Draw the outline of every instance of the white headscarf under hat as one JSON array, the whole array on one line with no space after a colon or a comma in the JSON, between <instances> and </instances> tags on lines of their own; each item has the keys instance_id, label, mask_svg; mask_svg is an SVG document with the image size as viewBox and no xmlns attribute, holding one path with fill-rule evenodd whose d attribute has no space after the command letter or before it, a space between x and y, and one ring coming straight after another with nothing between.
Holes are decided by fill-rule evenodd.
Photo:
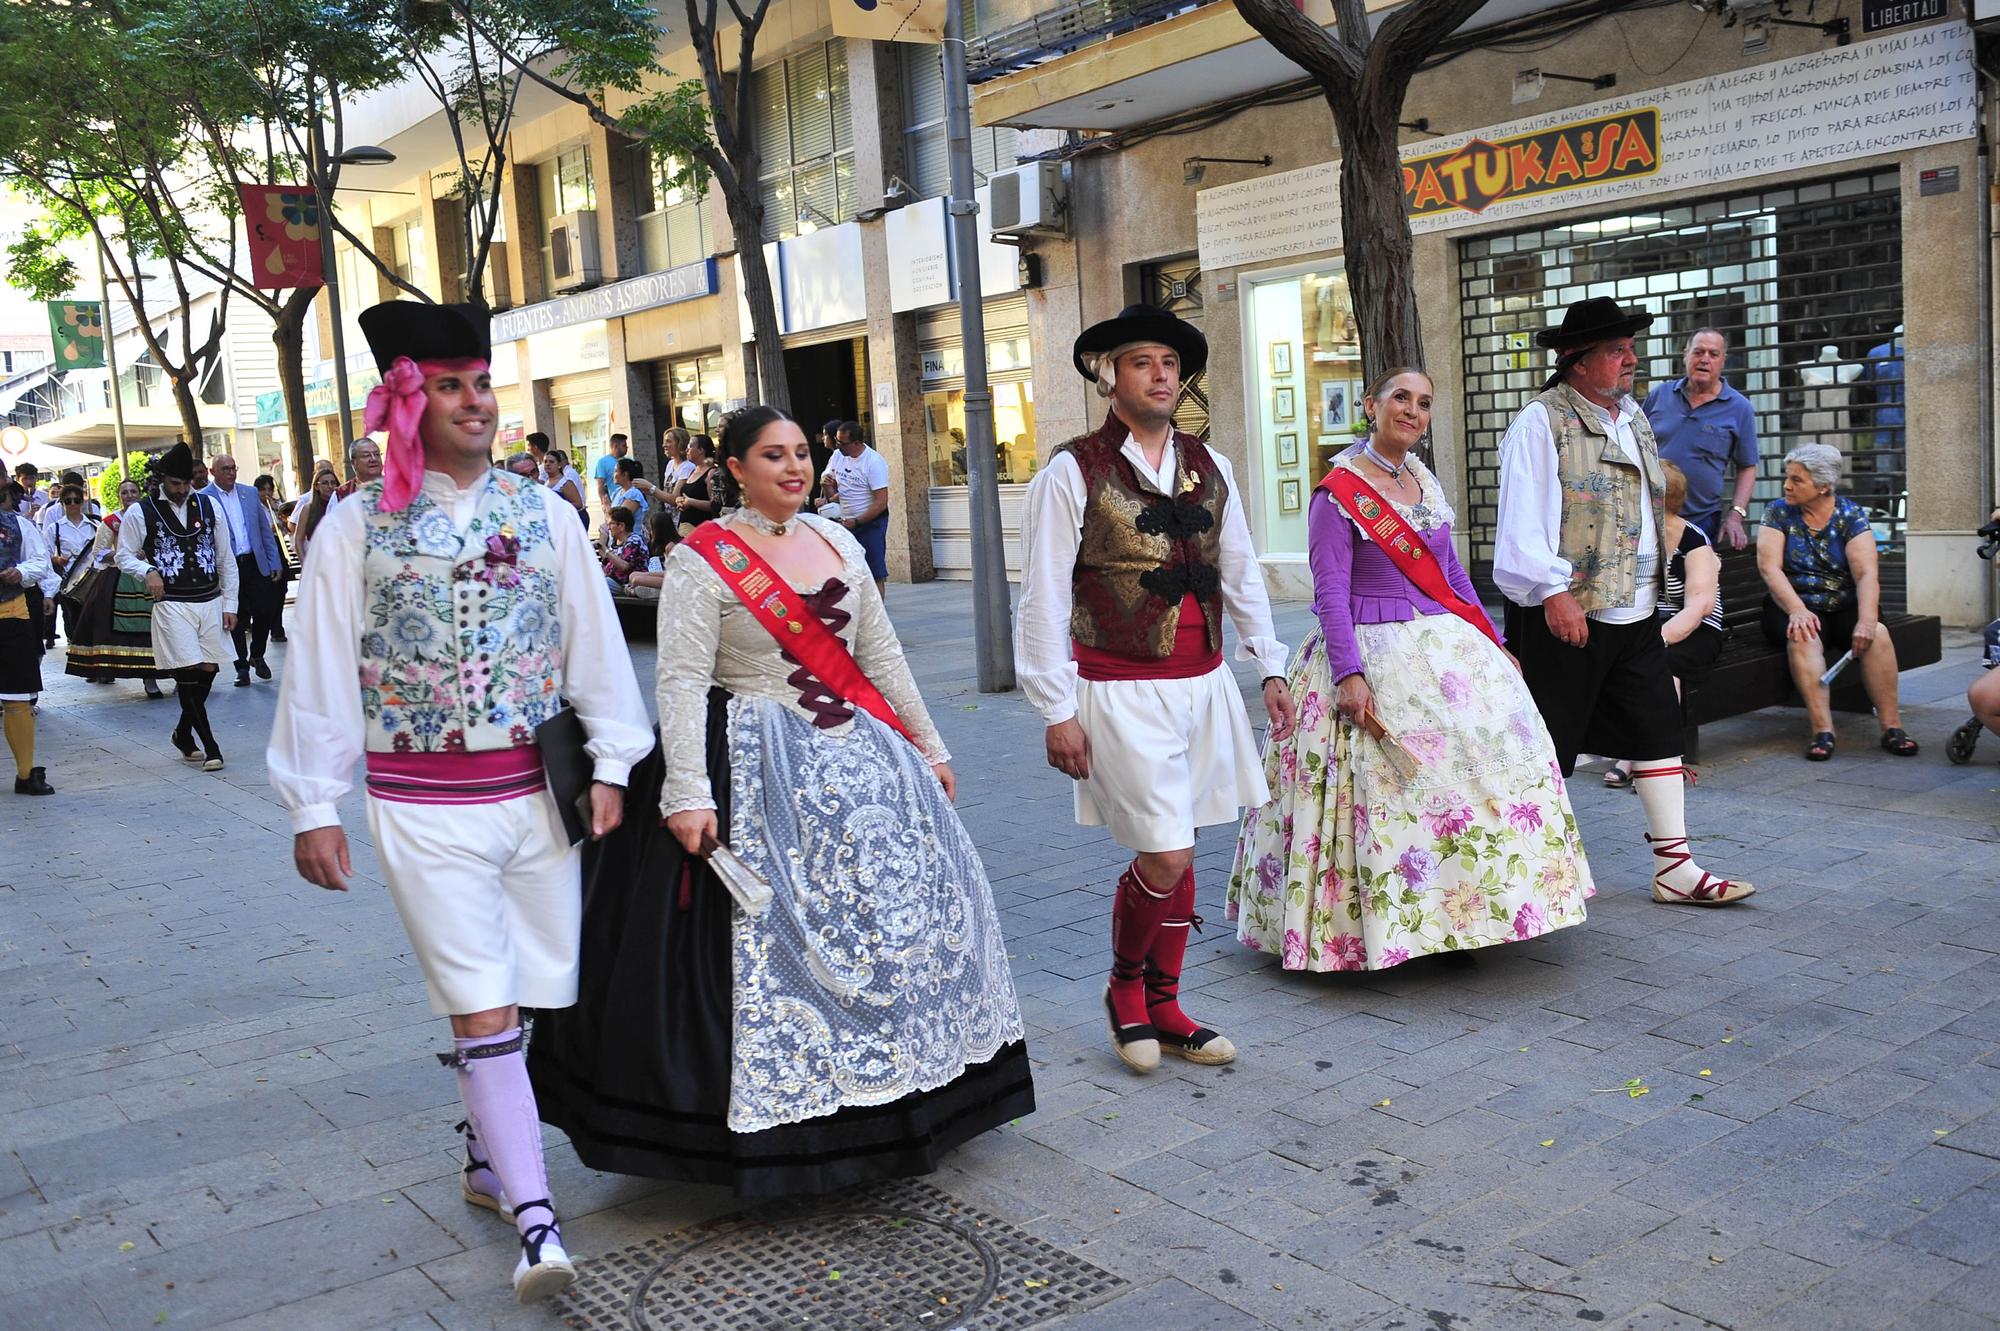
<instances>
[{"instance_id":1,"label":"white headscarf under hat","mask_svg":"<svg viewBox=\"0 0 2000 1331\"><path fill-rule=\"evenodd\" d=\"M1100 398L1110 399L1115 385L1117 361L1123 356L1142 347L1159 347L1171 351L1175 350L1164 343L1152 341L1136 341L1120 345L1102 353L1083 353L1082 358L1094 373L1096 392Z\"/></svg>"}]
</instances>

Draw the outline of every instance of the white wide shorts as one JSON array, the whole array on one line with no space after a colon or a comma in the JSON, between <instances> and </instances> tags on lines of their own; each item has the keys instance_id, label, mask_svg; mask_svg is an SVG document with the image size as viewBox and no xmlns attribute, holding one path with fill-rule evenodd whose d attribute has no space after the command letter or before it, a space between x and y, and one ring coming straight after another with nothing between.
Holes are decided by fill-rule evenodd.
<instances>
[{"instance_id":1,"label":"white wide shorts","mask_svg":"<svg viewBox=\"0 0 2000 1331\"><path fill-rule=\"evenodd\" d=\"M377 857L427 983L432 1009L439 1014L463 1015L517 1004L537 1008L564 1008L576 1002L581 914L580 860L568 842L554 798L546 792L490 804L434 805L368 799L367 806Z\"/></svg>"},{"instance_id":2,"label":"white wide shorts","mask_svg":"<svg viewBox=\"0 0 2000 1331\"><path fill-rule=\"evenodd\" d=\"M223 627L222 603L216 599L205 603L162 601L153 603L151 625L153 655L159 670L175 670L207 664L219 665L233 658Z\"/></svg>"},{"instance_id":3,"label":"white wide shorts","mask_svg":"<svg viewBox=\"0 0 2000 1331\"><path fill-rule=\"evenodd\" d=\"M1197 827L1236 822L1241 808L1261 806L1270 799L1257 746L1232 671L1223 663L1203 676L1181 679L1077 682L1077 719L1089 738L1091 776L1075 786L1076 821L1085 826L1107 825L1120 845L1139 852L1160 852L1192 848Z\"/></svg>"}]
</instances>

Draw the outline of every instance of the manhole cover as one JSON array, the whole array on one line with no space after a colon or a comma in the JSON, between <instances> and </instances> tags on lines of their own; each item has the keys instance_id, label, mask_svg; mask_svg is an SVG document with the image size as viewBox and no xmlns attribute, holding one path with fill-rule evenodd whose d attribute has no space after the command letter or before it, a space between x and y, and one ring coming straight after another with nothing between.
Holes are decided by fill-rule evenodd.
<instances>
[{"instance_id":1,"label":"manhole cover","mask_svg":"<svg viewBox=\"0 0 2000 1331\"><path fill-rule=\"evenodd\" d=\"M579 1263L579 1280L569 1293L568 1323L585 1331L878 1331L1014 1331L1101 1302L1125 1287L1124 1280L1000 1220L958 1203L926 1184L906 1182L866 1189L805 1204L783 1205L703 1224L682 1233Z\"/></svg>"}]
</instances>

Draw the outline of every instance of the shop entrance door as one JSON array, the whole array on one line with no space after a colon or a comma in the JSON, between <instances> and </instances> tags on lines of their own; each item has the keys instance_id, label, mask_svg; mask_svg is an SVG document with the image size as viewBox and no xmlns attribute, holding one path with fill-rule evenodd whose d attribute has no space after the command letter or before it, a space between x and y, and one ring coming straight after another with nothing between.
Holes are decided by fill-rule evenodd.
<instances>
[{"instance_id":1,"label":"shop entrance door","mask_svg":"<svg viewBox=\"0 0 2000 1331\"><path fill-rule=\"evenodd\" d=\"M785 349L784 354L793 415L810 440L816 473L823 471L829 456L819 442L819 428L826 420L861 420L860 370L866 359L865 343L858 337L803 347ZM862 421L864 433L873 444L871 422Z\"/></svg>"},{"instance_id":2,"label":"shop entrance door","mask_svg":"<svg viewBox=\"0 0 2000 1331\"><path fill-rule=\"evenodd\" d=\"M1905 609L1904 533L1907 492L1903 425L1901 196L1898 172L1889 170L1659 207L1637 201L1623 214L1464 241L1460 247L1469 534L1474 577L1490 598L1492 546L1498 501L1498 445L1513 417L1541 388L1554 360L1532 340L1575 300L1603 295L1654 312L1657 321L1640 340L1640 400L1653 384L1680 377L1684 341L1696 328L1717 327L1730 341L1726 377L1755 407L1762 459L1751 515L1779 493L1783 456L1794 447L1817 440L1838 447L1846 461L1845 491L1867 508L1883 554L1883 610Z\"/></svg>"}]
</instances>

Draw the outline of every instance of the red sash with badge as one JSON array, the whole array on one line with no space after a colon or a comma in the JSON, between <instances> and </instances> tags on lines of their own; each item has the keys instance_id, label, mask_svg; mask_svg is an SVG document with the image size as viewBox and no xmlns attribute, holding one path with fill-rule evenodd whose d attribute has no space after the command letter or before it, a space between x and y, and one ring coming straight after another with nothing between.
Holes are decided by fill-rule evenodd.
<instances>
[{"instance_id":1,"label":"red sash with badge","mask_svg":"<svg viewBox=\"0 0 2000 1331\"><path fill-rule=\"evenodd\" d=\"M753 616L789 654L841 698L865 710L915 745L919 744L887 700L861 670L838 636L806 608L804 601L748 544L732 538L722 523L708 522L699 526L681 543L701 555Z\"/></svg>"},{"instance_id":2,"label":"red sash with badge","mask_svg":"<svg viewBox=\"0 0 2000 1331\"><path fill-rule=\"evenodd\" d=\"M1500 642L1483 610L1465 600L1451 586L1444 571L1416 531L1368 481L1353 470L1336 466L1328 472L1317 487L1330 493L1420 591L1475 628L1499 647Z\"/></svg>"}]
</instances>

